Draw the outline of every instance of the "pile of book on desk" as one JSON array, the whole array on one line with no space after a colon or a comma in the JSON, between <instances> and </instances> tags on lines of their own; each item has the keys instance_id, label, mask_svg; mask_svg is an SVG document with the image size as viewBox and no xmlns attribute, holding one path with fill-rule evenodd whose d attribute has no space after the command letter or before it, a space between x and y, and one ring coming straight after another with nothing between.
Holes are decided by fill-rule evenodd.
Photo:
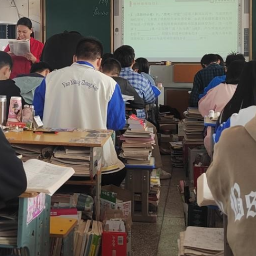
<instances>
[{"instance_id":1,"label":"pile of book on desk","mask_svg":"<svg viewBox=\"0 0 256 256\"><path fill-rule=\"evenodd\" d=\"M191 227L187 227L186 231L180 233L180 239L178 240L179 252L179 256L194 256L198 255L202 256L217 255L223 255L224 247L224 228L213 228L195 227L189 226Z\"/></svg>"},{"instance_id":2,"label":"pile of book on desk","mask_svg":"<svg viewBox=\"0 0 256 256\"><path fill-rule=\"evenodd\" d=\"M143 120L139 119L135 115L131 115L128 120L129 127L126 131L119 139L123 141L122 146L122 152L120 156L126 160L126 164L131 165L154 165L152 162L153 159L151 158L152 154L153 144L155 143L153 131L153 128L148 128Z\"/></svg>"},{"instance_id":3,"label":"pile of book on desk","mask_svg":"<svg viewBox=\"0 0 256 256\"><path fill-rule=\"evenodd\" d=\"M154 213L152 214L157 214L159 201L160 199L160 175L156 169L154 169L151 173L150 184L150 188L148 200L149 204L149 212Z\"/></svg>"},{"instance_id":4,"label":"pile of book on desk","mask_svg":"<svg viewBox=\"0 0 256 256\"><path fill-rule=\"evenodd\" d=\"M197 108L188 108L187 111L184 112L185 119L183 120L184 126L185 135L184 137L186 141L195 142L202 142L203 144L203 139L204 123L204 119L201 115Z\"/></svg>"},{"instance_id":5,"label":"pile of book on desk","mask_svg":"<svg viewBox=\"0 0 256 256\"><path fill-rule=\"evenodd\" d=\"M172 167L178 168L182 168L184 167L183 152L183 143L182 141L178 141L176 142L170 142L171 154L171 159Z\"/></svg>"},{"instance_id":6,"label":"pile of book on desk","mask_svg":"<svg viewBox=\"0 0 256 256\"><path fill-rule=\"evenodd\" d=\"M53 152L53 156L51 159L51 163L58 165L63 165L67 167L72 167L75 171L74 177L75 176L89 176L90 174L89 168L90 166L90 150L89 148L77 147L56 147Z\"/></svg>"}]
</instances>

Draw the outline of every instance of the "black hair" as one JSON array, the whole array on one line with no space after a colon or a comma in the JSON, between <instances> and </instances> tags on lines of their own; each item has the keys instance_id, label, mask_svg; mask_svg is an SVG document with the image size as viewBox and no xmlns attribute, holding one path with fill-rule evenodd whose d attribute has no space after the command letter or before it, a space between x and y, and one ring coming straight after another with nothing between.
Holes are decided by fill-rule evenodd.
<instances>
[{"instance_id":1,"label":"black hair","mask_svg":"<svg viewBox=\"0 0 256 256\"><path fill-rule=\"evenodd\" d=\"M208 54L205 54L201 59L200 63L201 63L202 68L205 68L206 67L206 63L209 61L207 60Z\"/></svg>"},{"instance_id":2,"label":"black hair","mask_svg":"<svg viewBox=\"0 0 256 256\"><path fill-rule=\"evenodd\" d=\"M231 84L238 84L238 83L240 79L241 74L244 67L245 61L241 60L236 60L231 63L227 71L226 76L226 83Z\"/></svg>"},{"instance_id":3,"label":"black hair","mask_svg":"<svg viewBox=\"0 0 256 256\"><path fill-rule=\"evenodd\" d=\"M241 60L245 61L245 58L243 54L234 53L230 53L226 58L226 67L228 68L231 63L236 60Z\"/></svg>"},{"instance_id":4,"label":"black hair","mask_svg":"<svg viewBox=\"0 0 256 256\"><path fill-rule=\"evenodd\" d=\"M232 98L231 99L227 104L223 110L218 122L222 122L221 123L226 121L230 118L233 113L238 113L240 109L246 108L253 105L256 105L256 61L249 61L251 62L246 62L244 63L244 67L240 77L237 88Z\"/></svg>"},{"instance_id":5,"label":"black hair","mask_svg":"<svg viewBox=\"0 0 256 256\"><path fill-rule=\"evenodd\" d=\"M86 37L79 41L79 42L76 47L76 51L75 54L79 60L80 59L95 61L97 58L101 58L103 53L103 47L102 43L98 40L94 38L90 37Z\"/></svg>"},{"instance_id":6,"label":"black hair","mask_svg":"<svg viewBox=\"0 0 256 256\"><path fill-rule=\"evenodd\" d=\"M217 58L217 61L220 61L219 65L223 67L225 66L225 64L223 58L218 54L216 54Z\"/></svg>"},{"instance_id":7,"label":"black hair","mask_svg":"<svg viewBox=\"0 0 256 256\"><path fill-rule=\"evenodd\" d=\"M135 58L135 54L134 50L131 46L127 45L123 45L115 50L114 54L114 58L118 60L120 63L122 68L129 67L133 64Z\"/></svg>"},{"instance_id":8,"label":"black hair","mask_svg":"<svg viewBox=\"0 0 256 256\"><path fill-rule=\"evenodd\" d=\"M110 73L114 75L115 74L117 74L119 76L121 69L121 65L119 61L113 58L109 58L107 59L103 62L102 63L102 69L103 73Z\"/></svg>"},{"instance_id":9,"label":"black hair","mask_svg":"<svg viewBox=\"0 0 256 256\"><path fill-rule=\"evenodd\" d=\"M102 63L108 59L110 58L114 58L114 55L111 53L104 53L102 57Z\"/></svg>"},{"instance_id":10,"label":"black hair","mask_svg":"<svg viewBox=\"0 0 256 256\"><path fill-rule=\"evenodd\" d=\"M31 66L30 73L42 72L47 69L48 69L51 73L52 69L48 63L44 62L37 62L39 63L35 63Z\"/></svg>"},{"instance_id":11,"label":"black hair","mask_svg":"<svg viewBox=\"0 0 256 256\"><path fill-rule=\"evenodd\" d=\"M139 73L140 73L139 68L139 64L136 62L135 62L132 67L133 70L136 70L137 68L138 72Z\"/></svg>"},{"instance_id":12,"label":"black hair","mask_svg":"<svg viewBox=\"0 0 256 256\"><path fill-rule=\"evenodd\" d=\"M23 17L19 19L17 23L17 27L18 25L22 25L28 27L31 31L32 27L32 23L30 19L26 17ZM33 37L34 37L34 32L32 32L30 36Z\"/></svg>"},{"instance_id":13,"label":"black hair","mask_svg":"<svg viewBox=\"0 0 256 256\"><path fill-rule=\"evenodd\" d=\"M3 51L0 51L0 69L4 67L5 66L9 66L9 67L12 71L12 68L13 64L11 56L7 53Z\"/></svg>"},{"instance_id":14,"label":"black hair","mask_svg":"<svg viewBox=\"0 0 256 256\"><path fill-rule=\"evenodd\" d=\"M137 62L138 66L139 73L143 72L148 74L149 72L149 63L147 59L145 58L137 58L135 62L136 64Z\"/></svg>"},{"instance_id":15,"label":"black hair","mask_svg":"<svg viewBox=\"0 0 256 256\"><path fill-rule=\"evenodd\" d=\"M204 69L206 67L213 62L217 62L218 60L218 56L215 54L206 54L202 57L201 61L201 65Z\"/></svg>"}]
</instances>

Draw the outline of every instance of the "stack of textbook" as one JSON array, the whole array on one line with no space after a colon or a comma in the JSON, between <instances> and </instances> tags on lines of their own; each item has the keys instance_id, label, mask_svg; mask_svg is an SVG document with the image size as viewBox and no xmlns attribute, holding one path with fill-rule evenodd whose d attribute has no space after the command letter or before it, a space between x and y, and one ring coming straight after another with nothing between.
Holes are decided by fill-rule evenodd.
<instances>
[{"instance_id":1,"label":"stack of textbook","mask_svg":"<svg viewBox=\"0 0 256 256\"><path fill-rule=\"evenodd\" d=\"M51 159L51 163L58 165L62 165L67 167L71 167L75 170L75 174L74 176L78 175L79 176L89 176L90 174L89 168L90 166L90 149L88 148L76 147L58 147L54 150L53 155Z\"/></svg>"},{"instance_id":2,"label":"stack of textbook","mask_svg":"<svg viewBox=\"0 0 256 256\"><path fill-rule=\"evenodd\" d=\"M100 251L101 244L102 228L102 223L98 221L94 221L88 220L87 221L79 220L76 229L74 233L74 256L98 256ZM50 243L50 255L57 256L61 256L63 252L63 238L52 237Z\"/></svg>"},{"instance_id":3,"label":"stack of textbook","mask_svg":"<svg viewBox=\"0 0 256 256\"><path fill-rule=\"evenodd\" d=\"M123 141L122 146L122 152L121 156L125 159L128 165L153 165L152 153L153 145L155 142L154 138L153 129L147 127L144 121L138 118L134 115L131 115L128 120L128 124L129 126L125 133L119 138Z\"/></svg>"},{"instance_id":4,"label":"stack of textbook","mask_svg":"<svg viewBox=\"0 0 256 256\"><path fill-rule=\"evenodd\" d=\"M151 172L150 183L150 189L148 198L149 206L149 211L155 214L157 214L159 201L160 199L160 175L156 169L155 169Z\"/></svg>"},{"instance_id":5,"label":"stack of textbook","mask_svg":"<svg viewBox=\"0 0 256 256\"><path fill-rule=\"evenodd\" d=\"M184 125L185 136L184 137L186 141L195 142L202 142L203 144L203 138L204 124L204 120L197 108L188 108L187 111L184 112L185 119L183 120L184 124Z\"/></svg>"},{"instance_id":6,"label":"stack of textbook","mask_svg":"<svg viewBox=\"0 0 256 256\"><path fill-rule=\"evenodd\" d=\"M224 228L213 228L195 227L189 226L191 227L187 227L186 231L180 233L180 237L178 241L179 251L179 256L187 256L198 255L202 256L217 255L223 255L224 247Z\"/></svg>"},{"instance_id":7,"label":"stack of textbook","mask_svg":"<svg viewBox=\"0 0 256 256\"><path fill-rule=\"evenodd\" d=\"M172 167L178 168L182 168L184 167L183 150L183 143L182 141L178 141L176 142L170 142L171 154L171 159Z\"/></svg>"}]
</instances>

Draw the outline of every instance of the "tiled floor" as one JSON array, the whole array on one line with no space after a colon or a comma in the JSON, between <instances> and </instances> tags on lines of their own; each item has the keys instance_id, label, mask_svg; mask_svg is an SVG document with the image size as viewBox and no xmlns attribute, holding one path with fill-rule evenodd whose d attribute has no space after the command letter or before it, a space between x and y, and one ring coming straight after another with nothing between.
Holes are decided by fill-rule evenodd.
<instances>
[{"instance_id":1,"label":"tiled floor","mask_svg":"<svg viewBox=\"0 0 256 256\"><path fill-rule=\"evenodd\" d=\"M171 170L170 161L170 156L168 155L162 157L164 170L172 173L172 179L161 181L161 188L159 208L158 214L157 223L142 223L134 222L132 228L132 247L134 256L178 256L177 240L179 236L179 232L185 229L183 213L183 207L180 195L177 189L177 185L180 179L185 179L185 174L183 169L177 169Z\"/></svg>"}]
</instances>

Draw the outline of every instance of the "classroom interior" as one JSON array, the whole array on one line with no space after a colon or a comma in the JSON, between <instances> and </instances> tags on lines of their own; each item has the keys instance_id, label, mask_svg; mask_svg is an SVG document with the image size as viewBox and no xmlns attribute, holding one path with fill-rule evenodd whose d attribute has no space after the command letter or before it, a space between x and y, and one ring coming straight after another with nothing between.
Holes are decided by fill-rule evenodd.
<instances>
[{"instance_id":1,"label":"classroom interior","mask_svg":"<svg viewBox=\"0 0 256 256\"><path fill-rule=\"evenodd\" d=\"M86 170L87 180L81 181L71 175L66 179L67 187L61 187L57 194L70 194L66 199L63 195L62 201L58 203L59 198L50 192L45 196L32 190L25 193L19 198L18 226L13 239L13 232L9 238L2 236L5 231L1 229L2 221L0 208L0 255L43 256L98 256L151 256L216 255L233 256L226 239L227 222L216 206L209 207L204 204L199 207L196 202L195 182L199 175L206 171L211 161L210 157L206 159L207 164L194 169L196 158L207 155L202 137L189 140L184 139L184 124L180 119L196 118L200 126L212 127L210 123L204 124L204 119L197 110L189 110L189 99L195 75L202 69L199 58L212 51L209 49L200 56L192 56L188 61L181 56L170 58L150 56L150 74L154 79L156 84L160 83L163 87L157 103L157 119L159 126L157 133L163 167L161 169L171 174L171 179L160 180L160 174L156 172L152 175L152 167L141 168L128 166L129 171L120 189L126 190L120 200L120 190L110 187L102 189L101 184L100 164L102 153L102 147L112 135L107 133L95 141L91 138L102 131L85 131L71 136L63 133L63 137L51 139L53 135L46 134L42 131L31 133L23 138L21 133L11 131L6 134L7 139L16 150L24 153L24 148L19 148L19 144L36 145L45 153L44 148L56 146L77 147L84 147L88 149L87 156L90 161ZM103 44L105 53L109 52L113 53L116 48L121 45L122 25L119 15L126 0L92 0L88 1L78 0L71 2L67 0L0 0L0 50L3 51L9 42L7 35L8 27L11 32L16 31L16 22L21 17L29 17L32 21L36 39L44 43L53 35L66 31L79 31L82 35L96 36ZM102 204L108 204L113 211L109 213L108 220L114 218L125 219L125 253L109 249L108 254L100 253L105 245L101 244L103 238L94 234L91 238L91 249L88 240L90 236L85 233L87 219L102 220ZM191 230L191 232L207 232L212 228L221 229L223 243L215 251L213 246L186 254L181 244L188 226L207 228L203 231ZM254 60L256 53L256 3L252 0L229 0L240 4L240 8L248 8L248 29L243 31L242 46L246 61ZM72 200L82 203L82 214L76 211L63 214L72 216L62 222L55 219L50 214L53 201L56 208L61 208L61 204L71 203ZM137 5L138 8L147 3L154 4L158 1L131 0L130 5ZM29 216L30 205L38 203L42 209L38 212L33 212L34 216ZM150 188L157 187L156 199L149 201ZM129 216L124 217L126 199L130 208ZM38 147L36 149L26 160L38 156ZM86 219L82 226L79 226L79 215ZM94 213L89 214L83 209L89 206ZM116 197L114 202L104 197L111 195ZM74 193L80 193L78 197L69 196ZM72 215L78 216L78 220L73 220ZM209 242L211 235L203 242ZM135 202L143 202L139 207ZM43 134L46 139L39 138ZM111 239L106 243L111 245ZM171 112L174 108L176 112Z\"/></svg>"}]
</instances>

